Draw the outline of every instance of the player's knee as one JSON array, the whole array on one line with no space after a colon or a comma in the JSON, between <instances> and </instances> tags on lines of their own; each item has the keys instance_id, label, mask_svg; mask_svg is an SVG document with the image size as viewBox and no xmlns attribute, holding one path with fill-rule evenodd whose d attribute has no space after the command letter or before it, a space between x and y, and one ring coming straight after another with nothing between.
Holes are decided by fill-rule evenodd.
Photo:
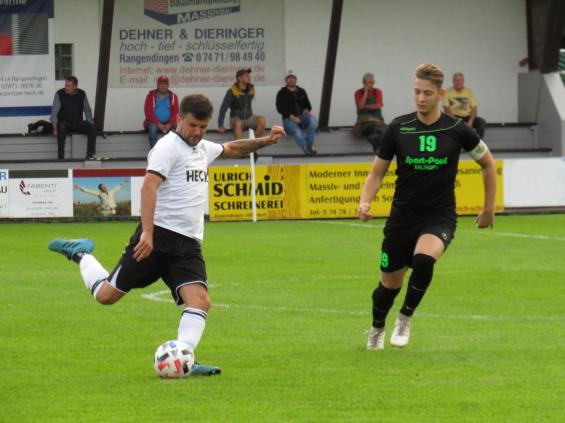
<instances>
[{"instance_id":1,"label":"player's knee","mask_svg":"<svg viewBox=\"0 0 565 423\"><path fill-rule=\"evenodd\" d=\"M263 116L259 116L257 119L257 126L262 127L264 128L266 124L266 121L264 117Z\"/></svg>"},{"instance_id":2,"label":"player's knee","mask_svg":"<svg viewBox=\"0 0 565 423\"><path fill-rule=\"evenodd\" d=\"M236 130L242 130L243 128L243 123L242 121L238 119L239 120L235 120L233 124L233 128Z\"/></svg>"},{"instance_id":3,"label":"player's knee","mask_svg":"<svg viewBox=\"0 0 565 423\"><path fill-rule=\"evenodd\" d=\"M111 305L118 301L117 300L117 299L107 295L97 295L96 299L98 303L99 303L103 305Z\"/></svg>"},{"instance_id":4,"label":"player's knee","mask_svg":"<svg viewBox=\"0 0 565 423\"><path fill-rule=\"evenodd\" d=\"M105 290L101 290L97 293L96 297L96 301L101 304L104 305L111 305L117 302L121 297L115 295L111 292L109 292Z\"/></svg>"},{"instance_id":5,"label":"player's knee","mask_svg":"<svg viewBox=\"0 0 565 423\"><path fill-rule=\"evenodd\" d=\"M425 254L414 254L412 262L413 272L418 274L421 279L430 281L433 275L433 271L436 260L435 258L429 255Z\"/></svg>"},{"instance_id":6,"label":"player's knee","mask_svg":"<svg viewBox=\"0 0 565 423\"><path fill-rule=\"evenodd\" d=\"M203 310L208 311L209 311L212 306L212 305L211 301L209 297L208 297L204 300L203 305Z\"/></svg>"},{"instance_id":7,"label":"player's knee","mask_svg":"<svg viewBox=\"0 0 565 423\"><path fill-rule=\"evenodd\" d=\"M210 298L207 293L203 293L203 294L196 297L192 299L190 306L194 307L207 312L211 307L211 302Z\"/></svg>"},{"instance_id":8,"label":"player's knee","mask_svg":"<svg viewBox=\"0 0 565 423\"><path fill-rule=\"evenodd\" d=\"M204 311L208 311L211 307L211 302L210 298L206 289L200 289L192 292L187 296L185 296L185 304L189 307L193 307Z\"/></svg>"}]
</instances>

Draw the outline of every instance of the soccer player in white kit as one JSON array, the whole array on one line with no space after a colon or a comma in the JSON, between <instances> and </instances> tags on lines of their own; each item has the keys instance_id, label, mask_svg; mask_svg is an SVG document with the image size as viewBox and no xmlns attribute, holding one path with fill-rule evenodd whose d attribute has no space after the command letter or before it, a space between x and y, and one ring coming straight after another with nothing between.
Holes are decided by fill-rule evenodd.
<instances>
[{"instance_id":1,"label":"soccer player in white kit","mask_svg":"<svg viewBox=\"0 0 565 423\"><path fill-rule=\"evenodd\" d=\"M177 339L196 349L204 330L208 311L211 305L208 295L206 269L200 246L203 239L204 221L208 188L208 167L217 157L236 158L277 142L285 133L281 126L273 126L269 136L255 139L239 140L218 144L203 139L213 112L211 101L203 95L187 95L181 102L176 131L172 131L162 138L149 153L147 170L141 190L141 222L138 226L115 269L110 273L93 257L94 242L88 239L71 240L58 238L50 242L48 247L51 251L58 252L79 264L81 274L87 287L98 302L107 305L114 304L132 289L146 287L161 278L167 284L176 303L184 306L179 325ZM220 368L197 364L191 373L195 375L211 375L220 373Z\"/></svg>"}]
</instances>

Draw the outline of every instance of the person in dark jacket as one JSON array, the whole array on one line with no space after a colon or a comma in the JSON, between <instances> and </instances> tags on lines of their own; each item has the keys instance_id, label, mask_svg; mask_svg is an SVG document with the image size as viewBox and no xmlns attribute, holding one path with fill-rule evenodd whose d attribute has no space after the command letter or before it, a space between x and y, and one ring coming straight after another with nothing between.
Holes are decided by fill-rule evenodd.
<instances>
[{"instance_id":1,"label":"person in dark jacket","mask_svg":"<svg viewBox=\"0 0 565 423\"><path fill-rule=\"evenodd\" d=\"M51 115L51 121L53 124L53 134L57 137L58 147L58 159L64 159L65 142L68 132L75 132L82 133L87 135L87 148L86 159L94 159L96 147L96 137L97 133L93 121L91 109L85 92L78 88L78 79L74 76L70 76L65 79L65 87L57 91L54 97Z\"/></svg>"},{"instance_id":2,"label":"person in dark jacket","mask_svg":"<svg viewBox=\"0 0 565 423\"><path fill-rule=\"evenodd\" d=\"M148 133L150 149L154 147L158 140L172 129L173 131L176 127L177 117L179 113L179 103L177 95L169 89L169 77L162 75L157 78L157 89L149 91L145 99L144 110L145 115L144 128Z\"/></svg>"},{"instance_id":3,"label":"person in dark jacket","mask_svg":"<svg viewBox=\"0 0 565 423\"><path fill-rule=\"evenodd\" d=\"M305 90L297 85L297 76L290 70L285 78L286 86L281 88L277 94L276 103L277 110L282 116L283 122L283 126L286 132L294 137L299 148L308 156L312 156L317 154L316 150L313 148L314 140L317 129L316 119L311 112L312 107L307 94Z\"/></svg>"},{"instance_id":4,"label":"person in dark jacket","mask_svg":"<svg viewBox=\"0 0 565 423\"><path fill-rule=\"evenodd\" d=\"M220 108L218 120L218 132L225 133L224 120L228 107L230 110L230 125L234 132L234 139L243 139L243 130L251 128L255 130L255 136L259 137L263 136L266 124L265 117L253 114L252 104L255 94L255 88L251 81L250 74L252 69L244 68L237 71L236 76L236 81L227 91Z\"/></svg>"}]
</instances>

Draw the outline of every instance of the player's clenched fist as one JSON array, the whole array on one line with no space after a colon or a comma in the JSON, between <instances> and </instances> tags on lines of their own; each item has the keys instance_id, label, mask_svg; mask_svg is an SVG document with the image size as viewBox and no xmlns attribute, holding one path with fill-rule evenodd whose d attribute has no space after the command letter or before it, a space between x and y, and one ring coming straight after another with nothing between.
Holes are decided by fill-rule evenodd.
<instances>
[{"instance_id":1,"label":"player's clenched fist","mask_svg":"<svg viewBox=\"0 0 565 423\"><path fill-rule=\"evenodd\" d=\"M285 131L284 131L283 127L275 125L271 128L271 130L270 134L268 138L268 143L270 144L274 144L281 138L286 135Z\"/></svg>"},{"instance_id":2,"label":"player's clenched fist","mask_svg":"<svg viewBox=\"0 0 565 423\"><path fill-rule=\"evenodd\" d=\"M370 208L370 204L368 203L360 203L358 211L359 214L359 218L363 221L367 221L373 218L373 217L369 212Z\"/></svg>"},{"instance_id":3,"label":"player's clenched fist","mask_svg":"<svg viewBox=\"0 0 565 423\"><path fill-rule=\"evenodd\" d=\"M475 221L475 225L480 229L485 228L491 228L493 227L494 219L494 212L488 212L483 210L476 219Z\"/></svg>"}]
</instances>

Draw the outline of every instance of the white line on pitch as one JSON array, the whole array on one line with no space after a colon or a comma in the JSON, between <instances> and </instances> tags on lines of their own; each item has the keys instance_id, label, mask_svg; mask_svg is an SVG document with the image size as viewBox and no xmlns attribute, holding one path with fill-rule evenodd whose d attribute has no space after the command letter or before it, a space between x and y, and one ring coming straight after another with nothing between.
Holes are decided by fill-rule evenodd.
<instances>
[{"instance_id":1,"label":"white line on pitch","mask_svg":"<svg viewBox=\"0 0 565 423\"><path fill-rule=\"evenodd\" d=\"M550 240L561 241L565 241L565 237L559 237L543 235L538 235L515 233L500 232L492 231L487 231L485 230L479 231L464 230L461 232L483 235L499 236L504 237L524 238L529 239Z\"/></svg>"},{"instance_id":2,"label":"white line on pitch","mask_svg":"<svg viewBox=\"0 0 565 423\"><path fill-rule=\"evenodd\" d=\"M337 314L359 316L370 316L370 311L349 311L336 309L320 308L315 309L311 308L300 308L281 306L270 306L251 304L234 304L214 303L213 306L217 308L234 309L234 308L280 312L287 312ZM417 317L445 319L447 318L456 319L481 320L495 321L500 320L560 321L565 320L565 316L524 315L518 315L514 316L508 315L477 315L473 314L467 315L447 314L425 313L419 313ZM142 294L141 297L152 301L160 302L173 303L172 298L162 298L163 295L170 294L170 290L164 290L147 294Z\"/></svg>"},{"instance_id":3,"label":"white line on pitch","mask_svg":"<svg viewBox=\"0 0 565 423\"><path fill-rule=\"evenodd\" d=\"M355 227L372 228L382 228L385 226L383 225L374 225L366 223L354 223L350 222L332 221L331 221L308 220L304 222L310 223L325 224L330 225L351 226Z\"/></svg>"},{"instance_id":4,"label":"white line on pitch","mask_svg":"<svg viewBox=\"0 0 565 423\"><path fill-rule=\"evenodd\" d=\"M565 241L565 237L559 237L544 235L524 234L520 233L502 232L482 230L466 230L465 229L458 231L461 232L474 234L481 235L485 235L506 237L510 237L532 239L546 240ZM359 223L349 223L333 221L321 221L308 221L312 223L337 225L359 227L371 229L376 228L383 228L385 225L375 225Z\"/></svg>"}]
</instances>

